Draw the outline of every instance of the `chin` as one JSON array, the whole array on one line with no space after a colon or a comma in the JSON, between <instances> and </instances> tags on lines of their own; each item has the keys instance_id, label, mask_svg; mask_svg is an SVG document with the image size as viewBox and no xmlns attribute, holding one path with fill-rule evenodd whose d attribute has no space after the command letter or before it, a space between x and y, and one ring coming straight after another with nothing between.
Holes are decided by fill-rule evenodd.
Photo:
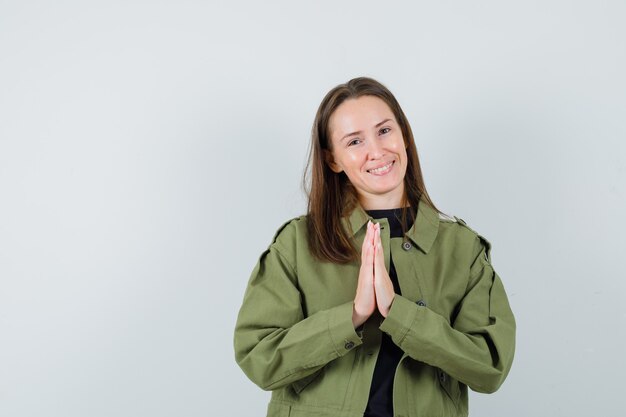
<instances>
[{"instance_id":1,"label":"chin","mask_svg":"<svg viewBox=\"0 0 626 417\"><path fill-rule=\"evenodd\" d=\"M383 192L389 192L394 190L402 186L404 180L400 180L393 183L377 184L371 184L370 188L374 191Z\"/></svg>"},{"instance_id":2,"label":"chin","mask_svg":"<svg viewBox=\"0 0 626 417\"><path fill-rule=\"evenodd\" d=\"M388 194L393 192L397 190L401 185L401 183L393 186L383 187L372 187L370 188L371 192L381 195L384 194Z\"/></svg>"}]
</instances>

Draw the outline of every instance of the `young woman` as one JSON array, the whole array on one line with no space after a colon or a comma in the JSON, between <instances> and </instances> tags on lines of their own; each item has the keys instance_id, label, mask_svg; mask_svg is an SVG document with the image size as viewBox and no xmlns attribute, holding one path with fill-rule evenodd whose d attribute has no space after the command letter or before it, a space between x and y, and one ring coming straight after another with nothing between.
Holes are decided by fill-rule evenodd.
<instances>
[{"instance_id":1,"label":"young woman","mask_svg":"<svg viewBox=\"0 0 626 417\"><path fill-rule=\"evenodd\" d=\"M235 359L243 371L260 388L273 391L266 416L297 417L422 417L468 415L468 389L491 394L501 386L513 364L516 323L502 283L490 260L490 243L457 217L449 218L437 209L427 194L410 125L394 96L384 85L370 78L359 77L333 88L322 100L314 122L309 160L308 213L282 224L252 271L238 316L234 334Z\"/></svg>"}]
</instances>

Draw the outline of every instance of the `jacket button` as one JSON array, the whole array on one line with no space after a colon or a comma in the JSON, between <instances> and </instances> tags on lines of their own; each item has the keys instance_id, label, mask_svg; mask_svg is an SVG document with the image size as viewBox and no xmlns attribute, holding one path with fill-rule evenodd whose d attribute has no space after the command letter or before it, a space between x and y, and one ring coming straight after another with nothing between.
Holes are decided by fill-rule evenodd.
<instances>
[{"instance_id":1,"label":"jacket button","mask_svg":"<svg viewBox=\"0 0 626 417\"><path fill-rule=\"evenodd\" d=\"M415 303L419 306L425 307L426 306L426 302L423 300L419 300Z\"/></svg>"},{"instance_id":2,"label":"jacket button","mask_svg":"<svg viewBox=\"0 0 626 417\"><path fill-rule=\"evenodd\" d=\"M465 225L466 225L466 222L462 219L455 216L453 216L457 221L457 222L462 224Z\"/></svg>"},{"instance_id":3,"label":"jacket button","mask_svg":"<svg viewBox=\"0 0 626 417\"><path fill-rule=\"evenodd\" d=\"M355 344L353 343L355 342L349 341L344 345L345 349L349 350L353 348Z\"/></svg>"},{"instance_id":4,"label":"jacket button","mask_svg":"<svg viewBox=\"0 0 626 417\"><path fill-rule=\"evenodd\" d=\"M446 375L443 371L439 371L439 378L442 383L445 383L446 379Z\"/></svg>"},{"instance_id":5,"label":"jacket button","mask_svg":"<svg viewBox=\"0 0 626 417\"><path fill-rule=\"evenodd\" d=\"M402 244L403 249L407 251L411 249L412 247L411 243L407 241Z\"/></svg>"}]
</instances>

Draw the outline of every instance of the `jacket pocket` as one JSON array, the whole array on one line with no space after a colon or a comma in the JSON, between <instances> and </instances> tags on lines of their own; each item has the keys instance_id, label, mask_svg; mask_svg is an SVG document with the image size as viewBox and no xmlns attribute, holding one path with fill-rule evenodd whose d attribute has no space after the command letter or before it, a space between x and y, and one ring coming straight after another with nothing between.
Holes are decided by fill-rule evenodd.
<instances>
[{"instance_id":1,"label":"jacket pocket","mask_svg":"<svg viewBox=\"0 0 626 417\"><path fill-rule=\"evenodd\" d=\"M324 371L324 367L323 367L318 370L312 374L299 380L293 382L291 385L296 394L298 394L304 389Z\"/></svg>"},{"instance_id":2,"label":"jacket pocket","mask_svg":"<svg viewBox=\"0 0 626 417\"><path fill-rule=\"evenodd\" d=\"M460 398L460 389L458 381L451 377L441 369L437 368L437 377L439 381L439 384L443 390L452 402L454 406L454 408L458 411L459 402Z\"/></svg>"}]
</instances>

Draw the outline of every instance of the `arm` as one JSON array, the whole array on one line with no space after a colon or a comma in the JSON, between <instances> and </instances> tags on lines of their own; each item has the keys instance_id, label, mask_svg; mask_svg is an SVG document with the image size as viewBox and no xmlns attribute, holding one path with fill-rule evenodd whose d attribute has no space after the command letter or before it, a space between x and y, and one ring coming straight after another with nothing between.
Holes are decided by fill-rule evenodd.
<instances>
[{"instance_id":1,"label":"arm","mask_svg":"<svg viewBox=\"0 0 626 417\"><path fill-rule=\"evenodd\" d=\"M296 284L296 274L294 268L280 252L276 245L271 245L260 257L251 275L237 319L234 335L235 360L250 380L265 390L273 390L294 382L314 373L330 361L346 354L362 342L355 330L352 322L353 300L326 310L319 311L305 319L301 305L302 296Z\"/></svg>"},{"instance_id":2,"label":"arm","mask_svg":"<svg viewBox=\"0 0 626 417\"><path fill-rule=\"evenodd\" d=\"M488 249L477 236L478 253L470 269L470 278L467 291L459 305L457 315L452 325L442 316L424 306L419 306L403 296L396 295L386 318L381 324L380 329L388 333L394 342L413 358L439 368L477 392L490 393L496 391L504 381L512 365L515 347L515 320L500 278L493 268L488 258Z\"/></svg>"}]
</instances>

